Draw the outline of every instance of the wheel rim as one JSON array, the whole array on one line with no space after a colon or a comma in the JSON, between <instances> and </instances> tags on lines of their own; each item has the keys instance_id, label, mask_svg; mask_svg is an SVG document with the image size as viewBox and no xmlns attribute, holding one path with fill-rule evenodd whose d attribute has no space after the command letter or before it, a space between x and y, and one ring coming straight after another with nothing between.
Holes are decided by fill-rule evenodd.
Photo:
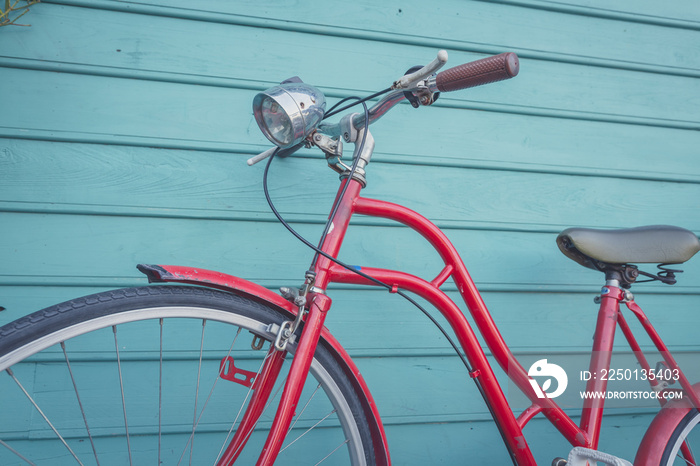
<instances>
[{"instance_id":1,"label":"wheel rim","mask_svg":"<svg viewBox=\"0 0 700 466\"><path fill-rule=\"evenodd\" d=\"M231 325L269 340L275 336L268 325L253 318L221 310L186 306L172 306L170 307L154 307L117 313L97 318L67 327L34 341L0 357L0 370L11 368L27 358L34 358L46 350L51 350L64 341L69 343L88 334L113 328L120 328L137 323L184 321L202 322L202 329L208 321L223 325ZM331 376L315 358L310 369L312 374L325 393L334 409L337 419L329 423L338 422L346 439L328 453L336 460L340 451L347 450L350 464L364 464L364 455L360 434L352 416L352 412L340 389ZM138 428L126 434L128 444L130 437L143 435L142 431ZM125 397L122 382L122 363L119 363L119 376L123 402ZM195 408L193 419L193 432L200 428ZM178 461L179 464L187 464L191 461L185 452ZM47 359L60 359L55 349ZM127 432L129 424L125 406L124 411L125 425ZM122 346L119 341L115 330L115 348ZM276 401L268 409L274 413ZM196 443L194 447L186 447L185 450L195 451ZM160 369L161 373L164 365L161 355ZM1 439L0 450L3 445L10 446ZM288 348L292 353L295 348L293 344ZM119 349L116 349L117 359L120 359ZM203 350L200 350L200 370ZM129 446L130 461L133 447ZM66 366L71 366L66 355ZM283 449L288 447L291 442L287 441ZM199 392L199 375L196 388ZM304 423L300 423L299 428L305 428ZM158 438L160 443L161 434L159 429ZM300 406L304 405L305 401L301 399ZM228 383L219 378L221 384ZM159 417L163 411L159 409ZM158 459L161 454L159 447ZM194 400L199 400L196 394ZM265 427L262 421L260 427ZM70 456L75 456L71 450ZM326 427L322 425L316 429ZM205 339L202 338L202 347ZM162 383L159 388L162 392ZM70 449L66 443L65 448Z\"/></svg>"},{"instance_id":2,"label":"wheel rim","mask_svg":"<svg viewBox=\"0 0 700 466\"><path fill-rule=\"evenodd\" d=\"M700 429L695 429L700 421L700 414L691 412L692 417L687 421L683 427L678 427L680 430L675 442L671 447L666 463L669 466L673 465L694 466L698 465L698 454L700 454ZM687 459L684 453L685 448L690 450L692 457Z\"/></svg>"}]
</instances>

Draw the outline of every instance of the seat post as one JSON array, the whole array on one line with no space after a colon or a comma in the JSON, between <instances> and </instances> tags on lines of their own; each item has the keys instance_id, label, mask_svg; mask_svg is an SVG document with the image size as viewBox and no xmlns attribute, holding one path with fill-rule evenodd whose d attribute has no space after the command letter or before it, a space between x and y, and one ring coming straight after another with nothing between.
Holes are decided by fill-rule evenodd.
<instances>
[{"instance_id":1,"label":"seat post","mask_svg":"<svg viewBox=\"0 0 700 466\"><path fill-rule=\"evenodd\" d=\"M605 279L606 281L605 286L613 286L618 288L622 288L622 274L620 270L614 269L609 268L605 270Z\"/></svg>"},{"instance_id":2,"label":"seat post","mask_svg":"<svg viewBox=\"0 0 700 466\"><path fill-rule=\"evenodd\" d=\"M606 286L613 286L625 289L629 289L636 280L639 275L639 271L635 265L628 264L622 265L612 265L608 264L603 270L606 278Z\"/></svg>"}]
</instances>

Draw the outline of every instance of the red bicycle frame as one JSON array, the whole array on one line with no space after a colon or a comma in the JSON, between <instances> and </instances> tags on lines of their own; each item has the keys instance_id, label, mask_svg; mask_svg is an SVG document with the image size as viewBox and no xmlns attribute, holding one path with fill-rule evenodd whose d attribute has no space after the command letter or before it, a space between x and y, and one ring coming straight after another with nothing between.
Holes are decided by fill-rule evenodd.
<instances>
[{"instance_id":1,"label":"red bicycle frame","mask_svg":"<svg viewBox=\"0 0 700 466\"><path fill-rule=\"evenodd\" d=\"M407 208L392 203L360 197L361 184L355 180L346 180L340 185L339 196L346 182L348 187L342 199L335 199L339 206L333 221L334 227L323 243L322 250L336 258L353 214L385 218L399 222L417 231L437 250L445 264L443 270L430 282L409 274L397 271L362 267L364 273L387 284L415 293L434 305L447 320L455 333L473 370L469 376L478 379L514 460L520 465L536 465L522 432L523 427L538 413L542 412L572 445L596 449L599 437L605 399L587 399L584 403L580 427L550 398L538 398L532 389L527 372L515 359L499 331L457 251L441 230L423 216ZM650 368L619 310L623 301L638 318L671 369L677 369L681 377L679 381L695 408L700 407L700 400L659 336L635 301L625 300L625 290L610 285L602 296L590 366L591 373L609 367L612 352L615 329L618 322L643 367ZM284 392L275 424L268 440L269 450L276 450L282 441L292 415L298 394L293 390L305 376L304 369L311 357L318 329L322 326L331 301L326 296L315 294L315 299L324 298L320 305L312 304L301 339L311 354L304 354L300 348L295 356L298 372L293 366ZM480 344L466 317L455 303L439 288L449 277L453 279L488 347L501 367L533 404L516 419ZM371 285L376 284L324 257L320 257L315 267L316 277L315 286L325 289L330 282ZM607 380L599 378L588 381L587 391L605 391ZM267 464L269 454L258 464Z\"/></svg>"},{"instance_id":2,"label":"red bicycle frame","mask_svg":"<svg viewBox=\"0 0 700 466\"><path fill-rule=\"evenodd\" d=\"M439 228L420 214L400 205L361 197L362 184L352 178L341 183L336 200L337 208L332 227L321 246L322 251L333 257L337 257L352 216L356 214L384 218L404 224L421 234L439 253L446 266L431 282L400 271L363 267L362 273L391 286L394 292L402 289L417 294L429 302L445 317L456 336L472 369L469 375L477 380L514 461L519 465L537 465L522 432L525 425L538 414L542 413L572 445L596 449L598 444L605 398L588 398L584 400L579 426L550 398L538 398L530 383L532 379L516 359L506 344L456 249ZM275 418L257 465L272 465L276 459L292 420L319 338L331 339L353 371L370 402L373 417L379 422L379 416L363 381L345 353L324 328L325 317L331 306L331 299L321 292L311 292L304 326ZM685 376L642 310L634 301L630 293L609 281L603 289L589 368L592 374L610 367L615 331L618 324L643 370L651 369L620 310L620 303L624 303L638 319L671 370L677 370L688 408L700 409L700 396ZM212 272L158 265L162 269L146 268L152 281L178 281L222 288L263 300L293 312L288 302L258 286L240 279ZM499 365L533 404L516 418L501 388L472 327L463 312L440 288L451 276L488 347ZM255 398L250 404L244 418L248 427L240 429L219 464L232 464L253 428L272 389L283 355L274 355L272 350L261 373L271 376L258 377ZM314 267L316 289L325 290L330 283L373 285L378 284L320 255ZM607 379L598 377L589 380L585 389L589 392L606 392ZM389 464L389 457L383 432L380 427L378 444L384 449L377 460ZM675 414L664 413L654 422L659 424L676 422ZM653 388L660 390L659 381L649 381Z\"/></svg>"}]
</instances>

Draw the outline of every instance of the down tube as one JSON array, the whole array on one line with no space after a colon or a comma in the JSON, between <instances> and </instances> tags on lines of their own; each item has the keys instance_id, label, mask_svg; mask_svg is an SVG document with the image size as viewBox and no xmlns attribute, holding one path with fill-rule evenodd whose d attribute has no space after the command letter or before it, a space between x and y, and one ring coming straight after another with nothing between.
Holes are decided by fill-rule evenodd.
<instances>
[{"instance_id":1,"label":"down tube","mask_svg":"<svg viewBox=\"0 0 700 466\"><path fill-rule=\"evenodd\" d=\"M527 371L519 364L506 344L457 251L443 232L426 218L408 208L388 202L359 197L355 200L354 213L390 219L406 225L421 234L435 249L439 253L457 286L479 330L498 363L511 379L530 399L534 403L542 408L542 412L548 419L567 439L572 445L588 447L591 443L588 434L582 431L570 417L550 398L538 399L531 388ZM506 403L507 410L512 414ZM455 328L456 333L460 328ZM479 346L479 351L483 353Z\"/></svg>"}]
</instances>

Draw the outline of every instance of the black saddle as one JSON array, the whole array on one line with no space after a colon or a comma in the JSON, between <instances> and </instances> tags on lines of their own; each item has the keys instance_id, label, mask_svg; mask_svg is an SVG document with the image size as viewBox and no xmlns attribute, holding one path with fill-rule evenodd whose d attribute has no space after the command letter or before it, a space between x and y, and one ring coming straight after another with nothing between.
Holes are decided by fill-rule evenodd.
<instances>
[{"instance_id":1,"label":"black saddle","mask_svg":"<svg viewBox=\"0 0 700 466\"><path fill-rule=\"evenodd\" d=\"M641 263L676 264L687 261L700 250L700 241L696 235L690 231L679 227L660 225L611 230L601 230L585 228L569 228L560 233L556 240L561 251L568 257L582 265L597 270L605 270L607 265L617 265Z\"/></svg>"}]
</instances>

